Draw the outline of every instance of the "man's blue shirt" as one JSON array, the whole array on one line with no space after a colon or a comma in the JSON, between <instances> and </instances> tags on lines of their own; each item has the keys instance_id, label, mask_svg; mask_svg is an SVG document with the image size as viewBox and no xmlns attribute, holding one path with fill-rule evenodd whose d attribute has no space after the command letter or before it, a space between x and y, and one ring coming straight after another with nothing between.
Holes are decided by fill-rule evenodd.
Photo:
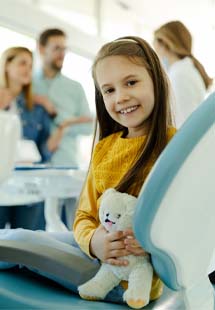
<instances>
[{"instance_id":1,"label":"man's blue shirt","mask_svg":"<svg viewBox=\"0 0 215 310\"><path fill-rule=\"evenodd\" d=\"M51 124L52 131L64 121L72 117L86 116L90 116L90 112L89 107L85 93L80 83L68 78L60 73L57 74L54 78L50 79L44 77L43 73L40 71L34 76L33 85L34 93L38 95L45 95L53 103L58 113ZM80 135L88 135L92 133L92 124L76 124L67 129L57 150L53 154L51 162L56 165L66 165L77 166L79 163L78 144Z\"/></svg>"}]
</instances>

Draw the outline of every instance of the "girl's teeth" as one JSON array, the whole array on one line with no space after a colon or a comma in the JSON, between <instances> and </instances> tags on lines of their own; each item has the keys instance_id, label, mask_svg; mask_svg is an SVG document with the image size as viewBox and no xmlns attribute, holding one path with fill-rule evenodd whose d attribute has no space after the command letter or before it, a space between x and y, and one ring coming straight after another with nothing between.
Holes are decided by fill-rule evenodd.
<instances>
[{"instance_id":1,"label":"girl's teeth","mask_svg":"<svg viewBox=\"0 0 215 310\"><path fill-rule=\"evenodd\" d=\"M123 110L120 111L121 114L125 114L133 111L136 110L137 106L136 106Z\"/></svg>"}]
</instances>

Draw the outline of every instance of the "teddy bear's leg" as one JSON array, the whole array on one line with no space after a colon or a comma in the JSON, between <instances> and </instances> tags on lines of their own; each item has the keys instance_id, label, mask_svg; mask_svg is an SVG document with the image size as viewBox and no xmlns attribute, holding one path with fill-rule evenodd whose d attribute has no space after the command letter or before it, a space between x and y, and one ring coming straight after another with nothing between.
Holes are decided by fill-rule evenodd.
<instances>
[{"instance_id":1,"label":"teddy bear's leg","mask_svg":"<svg viewBox=\"0 0 215 310\"><path fill-rule=\"evenodd\" d=\"M78 290L80 295L83 299L92 300L97 300L104 299L108 292L112 290L114 287L118 285L120 281L111 270L111 269L106 267L104 263L97 273L92 279L78 287Z\"/></svg>"},{"instance_id":2,"label":"teddy bear's leg","mask_svg":"<svg viewBox=\"0 0 215 310\"><path fill-rule=\"evenodd\" d=\"M153 274L153 269L151 265L147 260L146 262L145 262L134 267L129 276L128 284L128 288L125 293L124 292L123 298L131 308L137 309L141 308L149 303L150 294L152 282Z\"/></svg>"}]
</instances>

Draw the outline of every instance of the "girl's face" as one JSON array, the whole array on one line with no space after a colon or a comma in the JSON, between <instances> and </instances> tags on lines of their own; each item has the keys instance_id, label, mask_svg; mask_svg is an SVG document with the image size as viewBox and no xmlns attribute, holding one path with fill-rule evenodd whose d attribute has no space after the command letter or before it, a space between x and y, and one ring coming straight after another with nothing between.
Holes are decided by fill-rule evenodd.
<instances>
[{"instance_id":1,"label":"girl's face","mask_svg":"<svg viewBox=\"0 0 215 310\"><path fill-rule=\"evenodd\" d=\"M22 86L28 85L31 81L32 77L32 59L31 55L26 52L21 52L10 62L7 64L6 69L8 80L10 85L11 83L16 84Z\"/></svg>"},{"instance_id":2,"label":"girl's face","mask_svg":"<svg viewBox=\"0 0 215 310\"><path fill-rule=\"evenodd\" d=\"M148 119L152 112L154 107L154 91L152 79L143 65L138 65L132 62L125 56L109 56L98 62L96 69L97 82L101 91L107 112L117 122L123 126L128 128L128 137L134 137L143 135L148 132Z\"/></svg>"}]
</instances>

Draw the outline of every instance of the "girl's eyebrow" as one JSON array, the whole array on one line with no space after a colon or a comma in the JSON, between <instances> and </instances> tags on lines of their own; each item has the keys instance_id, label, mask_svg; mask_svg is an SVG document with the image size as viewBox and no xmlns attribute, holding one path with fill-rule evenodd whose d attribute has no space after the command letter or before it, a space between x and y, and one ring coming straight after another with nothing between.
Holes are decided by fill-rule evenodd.
<instances>
[{"instance_id":1,"label":"girl's eyebrow","mask_svg":"<svg viewBox=\"0 0 215 310\"><path fill-rule=\"evenodd\" d=\"M132 78L136 78L138 76L135 74L131 74L126 76L122 79L125 80Z\"/></svg>"},{"instance_id":2,"label":"girl's eyebrow","mask_svg":"<svg viewBox=\"0 0 215 310\"><path fill-rule=\"evenodd\" d=\"M135 78L138 76L134 74L130 74L126 76L123 78L123 82L124 81L131 78ZM101 87L102 91L105 87L106 88L110 86L112 85L110 84L103 84Z\"/></svg>"}]
</instances>

